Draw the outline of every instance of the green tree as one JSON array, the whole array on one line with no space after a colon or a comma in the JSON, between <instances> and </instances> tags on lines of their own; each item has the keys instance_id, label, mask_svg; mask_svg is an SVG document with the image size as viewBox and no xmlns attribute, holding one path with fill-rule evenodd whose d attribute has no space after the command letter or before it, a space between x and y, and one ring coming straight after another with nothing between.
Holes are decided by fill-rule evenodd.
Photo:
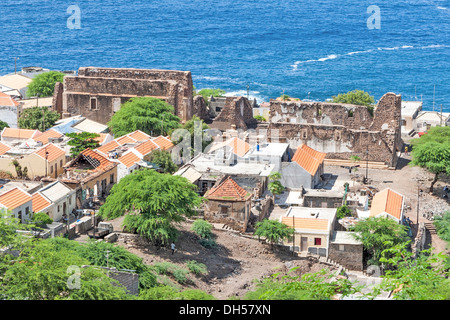
<instances>
[{"instance_id":1,"label":"green tree","mask_svg":"<svg viewBox=\"0 0 450 320\"><path fill-rule=\"evenodd\" d=\"M75 132L73 133L69 133L65 135L72 139L67 142L68 146L72 146L70 153L72 157L76 157L76 156L87 148L94 149L98 148L100 146L99 142L95 139L100 136L99 134L87 132L81 132L79 133Z\"/></svg>"},{"instance_id":2,"label":"green tree","mask_svg":"<svg viewBox=\"0 0 450 320\"><path fill-rule=\"evenodd\" d=\"M212 224L205 220L201 219L198 219L193 222L191 229L198 235L202 238L207 239L211 238L212 236Z\"/></svg>"},{"instance_id":3,"label":"green tree","mask_svg":"<svg viewBox=\"0 0 450 320\"><path fill-rule=\"evenodd\" d=\"M370 217L360 221L354 226L352 235L356 239L362 242L364 249L368 251L371 256L371 260L369 260L369 264L379 265L381 255L384 250L391 248L397 244L404 242L408 240L407 231L406 227L389 218L381 217Z\"/></svg>"},{"instance_id":4,"label":"green tree","mask_svg":"<svg viewBox=\"0 0 450 320\"><path fill-rule=\"evenodd\" d=\"M149 161L156 164L157 165L161 168L163 173L166 173L173 174L178 168L171 158L171 154L168 151L159 149L151 152L149 156Z\"/></svg>"},{"instance_id":5,"label":"green tree","mask_svg":"<svg viewBox=\"0 0 450 320\"><path fill-rule=\"evenodd\" d=\"M27 299L32 300L59 300L63 299L96 300L121 300L129 298L124 288L116 281L108 277L103 270L92 267L81 268L82 265L88 265L88 261L78 256L72 251L62 247L56 250L51 241L43 240L35 240L33 244L24 248L20 253L19 257L13 260L4 261L0 265L0 273L2 277L0 288L0 296L6 299L21 300ZM72 266L79 266L79 286L70 279Z\"/></svg>"},{"instance_id":6,"label":"green tree","mask_svg":"<svg viewBox=\"0 0 450 320\"><path fill-rule=\"evenodd\" d=\"M344 205L337 208L337 213L336 215L338 219L341 219L347 216L351 216L351 209L346 205Z\"/></svg>"},{"instance_id":7,"label":"green tree","mask_svg":"<svg viewBox=\"0 0 450 320\"><path fill-rule=\"evenodd\" d=\"M175 240L177 236L177 231L173 225L184 220L184 217L190 217L196 214L195 209L200 206L203 200L196 192L196 186L190 183L186 178L165 174L161 174L152 170L139 170L122 178L118 184L114 185L105 203L100 209L99 214L106 219L113 219L125 215L123 223L126 230L136 232L142 236L154 241L161 241L166 244L169 240Z\"/></svg>"},{"instance_id":8,"label":"green tree","mask_svg":"<svg viewBox=\"0 0 450 320\"><path fill-rule=\"evenodd\" d=\"M298 267L291 269L288 274L282 276L278 273L257 282L256 290L248 291L244 297L245 300L331 300L336 294L340 294L344 296L358 292L359 288L354 286L348 279L340 278L330 283L331 275L326 268L314 273L307 273L300 276L296 275L291 275Z\"/></svg>"},{"instance_id":9,"label":"green tree","mask_svg":"<svg viewBox=\"0 0 450 320\"><path fill-rule=\"evenodd\" d=\"M412 140L411 142L413 146L412 151L412 158L411 165L425 168L429 171L434 174L434 178L430 186L430 192L433 192L434 186L439 177L439 174L450 175L450 127L433 127L425 134L418 138Z\"/></svg>"},{"instance_id":10,"label":"green tree","mask_svg":"<svg viewBox=\"0 0 450 320\"><path fill-rule=\"evenodd\" d=\"M278 221L265 219L256 224L255 236L256 235L260 237L265 237L271 243L271 247L273 250L273 245L281 240L286 240L290 238L295 232L294 228L289 227L286 225Z\"/></svg>"},{"instance_id":11,"label":"green tree","mask_svg":"<svg viewBox=\"0 0 450 320\"><path fill-rule=\"evenodd\" d=\"M49 97L53 95L56 82L63 82L64 74L60 72L54 71L50 71L35 76L29 85L27 91L27 96L31 97L32 96Z\"/></svg>"},{"instance_id":12,"label":"green tree","mask_svg":"<svg viewBox=\"0 0 450 320\"><path fill-rule=\"evenodd\" d=\"M8 123L5 122L0 120L0 131L1 131L5 128L9 128L9 127Z\"/></svg>"},{"instance_id":13,"label":"green tree","mask_svg":"<svg viewBox=\"0 0 450 320\"><path fill-rule=\"evenodd\" d=\"M38 227L43 227L48 224L50 224L54 221L44 212L37 212L39 213L35 213L32 218L32 223L33 223Z\"/></svg>"},{"instance_id":14,"label":"green tree","mask_svg":"<svg viewBox=\"0 0 450 320\"><path fill-rule=\"evenodd\" d=\"M197 92L197 95L199 95L203 96L204 99L207 104L208 105L209 105L211 96L216 97L221 97L226 93L224 90L217 88L216 89L210 88L204 88Z\"/></svg>"},{"instance_id":15,"label":"green tree","mask_svg":"<svg viewBox=\"0 0 450 320\"><path fill-rule=\"evenodd\" d=\"M275 196L280 194L284 191L285 187L281 184L280 179L281 181L281 175L279 172L275 172L269 175L269 181L268 188L271 193L275 195Z\"/></svg>"},{"instance_id":16,"label":"green tree","mask_svg":"<svg viewBox=\"0 0 450 320\"><path fill-rule=\"evenodd\" d=\"M437 233L440 238L450 243L450 211L445 211L442 216L436 215L434 217L434 224L436 228Z\"/></svg>"},{"instance_id":17,"label":"green tree","mask_svg":"<svg viewBox=\"0 0 450 320\"><path fill-rule=\"evenodd\" d=\"M23 110L19 117L18 122L18 126L23 129L28 129L39 130L43 132L52 127L56 121L60 119L60 116L58 112L50 110L48 107L34 107L28 108Z\"/></svg>"},{"instance_id":18,"label":"green tree","mask_svg":"<svg viewBox=\"0 0 450 320\"><path fill-rule=\"evenodd\" d=\"M449 266L445 263L446 257L443 253L431 254L431 249L425 250L421 252L415 257L407 248L408 242L397 244L397 245L384 251L380 261L393 268L386 271L379 289L387 291L393 291L393 298L399 300L450 300L450 291Z\"/></svg>"},{"instance_id":19,"label":"green tree","mask_svg":"<svg viewBox=\"0 0 450 320\"><path fill-rule=\"evenodd\" d=\"M255 115L254 118L259 122L265 122L266 120L264 116L259 115Z\"/></svg>"},{"instance_id":20,"label":"green tree","mask_svg":"<svg viewBox=\"0 0 450 320\"><path fill-rule=\"evenodd\" d=\"M180 118L174 115L174 107L160 99L149 97L135 97L122 104L121 108L114 114L108 124L111 131L115 136L122 136L134 131L140 130L152 136L167 135L173 130L180 127Z\"/></svg>"},{"instance_id":21,"label":"green tree","mask_svg":"<svg viewBox=\"0 0 450 320\"><path fill-rule=\"evenodd\" d=\"M332 101L336 103L355 104L353 105L371 106L375 101L373 96L372 96L368 93L362 90L355 90L345 93L341 93L336 96L332 96Z\"/></svg>"}]
</instances>

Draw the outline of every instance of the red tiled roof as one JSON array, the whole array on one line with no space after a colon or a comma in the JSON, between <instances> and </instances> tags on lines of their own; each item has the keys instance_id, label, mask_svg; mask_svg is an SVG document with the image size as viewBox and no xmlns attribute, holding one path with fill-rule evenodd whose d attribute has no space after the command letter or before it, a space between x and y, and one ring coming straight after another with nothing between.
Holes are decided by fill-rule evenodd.
<instances>
[{"instance_id":1,"label":"red tiled roof","mask_svg":"<svg viewBox=\"0 0 450 320\"><path fill-rule=\"evenodd\" d=\"M376 216L380 214L385 212L398 219L401 219L401 215L403 202L403 196L388 188L384 190L375 194L373 198L371 203L370 216Z\"/></svg>"},{"instance_id":2,"label":"red tiled roof","mask_svg":"<svg viewBox=\"0 0 450 320\"><path fill-rule=\"evenodd\" d=\"M51 205L51 202L38 192L37 192L32 195L32 211L35 213L37 213Z\"/></svg>"},{"instance_id":3,"label":"red tiled roof","mask_svg":"<svg viewBox=\"0 0 450 320\"><path fill-rule=\"evenodd\" d=\"M96 150L101 152L106 155L111 151L119 147L121 145L114 140L111 141L97 148Z\"/></svg>"},{"instance_id":4,"label":"red tiled roof","mask_svg":"<svg viewBox=\"0 0 450 320\"><path fill-rule=\"evenodd\" d=\"M115 165L115 163L109 160L105 157L94 151L89 148L87 148L80 153L79 157L84 157L85 159L89 159L90 161L91 162L95 164L94 167L95 167L94 171L100 171L107 170L111 167Z\"/></svg>"},{"instance_id":5,"label":"red tiled roof","mask_svg":"<svg viewBox=\"0 0 450 320\"><path fill-rule=\"evenodd\" d=\"M323 230L328 230L329 221L326 219L307 218L299 217L282 217L282 223L292 228L294 223L294 229L302 229Z\"/></svg>"},{"instance_id":6,"label":"red tiled roof","mask_svg":"<svg viewBox=\"0 0 450 320\"><path fill-rule=\"evenodd\" d=\"M239 156L241 157L245 155L249 150L250 149L250 145L246 142L236 137L235 137L231 139L227 143L228 146L232 147L234 153Z\"/></svg>"},{"instance_id":7,"label":"red tiled roof","mask_svg":"<svg viewBox=\"0 0 450 320\"><path fill-rule=\"evenodd\" d=\"M65 155L65 151L61 148L53 144L48 144L36 151L34 153L45 159L49 162L51 162ZM46 152L48 152L47 158L46 156Z\"/></svg>"},{"instance_id":8,"label":"red tiled roof","mask_svg":"<svg viewBox=\"0 0 450 320\"><path fill-rule=\"evenodd\" d=\"M42 133L38 130L24 129L10 128L4 128L1 135L4 138L8 138L27 139L37 137L37 135L41 134Z\"/></svg>"},{"instance_id":9,"label":"red tiled roof","mask_svg":"<svg viewBox=\"0 0 450 320\"><path fill-rule=\"evenodd\" d=\"M99 133L98 132L99 136L93 139L98 142L101 146L103 144L105 140L108 135L108 133Z\"/></svg>"},{"instance_id":10,"label":"red tiled roof","mask_svg":"<svg viewBox=\"0 0 450 320\"><path fill-rule=\"evenodd\" d=\"M121 145L128 143L135 143L136 141L137 140L132 138L128 135L126 135L116 139L117 142Z\"/></svg>"},{"instance_id":11,"label":"red tiled roof","mask_svg":"<svg viewBox=\"0 0 450 320\"><path fill-rule=\"evenodd\" d=\"M49 138L58 138L63 136L63 134L53 129L50 129L34 137L33 140L42 142L43 144L47 144Z\"/></svg>"},{"instance_id":12,"label":"red tiled roof","mask_svg":"<svg viewBox=\"0 0 450 320\"><path fill-rule=\"evenodd\" d=\"M141 159L136 155L132 152L131 151L127 153L119 158L117 159L128 168L135 164L135 163L140 161Z\"/></svg>"},{"instance_id":13,"label":"red tiled roof","mask_svg":"<svg viewBox=\"0 0 450 320\"><path fill-rule=\"evenodd\" d=\"M4 154L12 148L7 145L0 142L0 155L3 155Z\"/></svg>"},{"instance_id":14,"label":"red tiled roof","mask_svg":"<svg viewBox=\"0 0 450 320\"><path fill-rule=\"evenodd\" d=\"M152 138L151 137L151 136L139 130L137 130L133 132L128 134L128 136L136 140L137 141L146 141Z\"/></svg>"},{"instance_id":15,"label":"red tiled roof","mask_svg":"<svg viewBox=\"0 0 450 320\"><path fill-rule=\"evenodd\" d=\"M159 137L152 139L153 142L159 146L162 150L166 150L172 148L174 145L171 140L163 136L159 136Z\"/></svg>"},{"instance_id":16,"label":"red tiled roof","mask_svg":"<svg viewBox=\"0 0 450 320\"><path fill-rule=\"evenodd\" d=\"M29 194L18 187L16 187L0 195L0 204L1 204L10 210L12 210L26 203L27 202L32 200L32 198Z\"/></svg>"},{"instance_id":17,"label":"red tiled roof","mask_svg":"<svg viewBox=\"0 0 450 320\"><path fill-rule=\"evenodd\" d=\"M241 201L249 199L251 197L251 193L248 192L237 184L231 177L229 177L226 179L217 186L209 190L205 195L206 199L229 200L241 200Z\"/></svg>"},{"instance_id":18,"label":"red tiled roof","mask_svg":"<svg viewBox=\"0 0 450 320\"><path fill-rule=\"evenodd\" d=\"M134 149L144 156L148 154L154 150L158 148L158 145L156 144L151 140L144 142L135 147Z\"/></svg>"},{"instance_id":19,"label":"red tiled roof","mask_svg":"<svg viewBox=\"0 0 450 320\"><path fill-rule=\"evenodd\" d=\"M19 102L18 102L11 97L11 96L6 94L2 92L0 92L0 106L15 106L15 107L19 106Z\"/></svg>"},{"instance_id":20,"label":"red tiled roof","mask_svg":"<svg viewBox=\"0 0 450 320\"><path fill-rule=\"evenodd\" d=\"M315 175L319 167L323 162L325 158L326 154L315 150L309 147L305 144L304 144L298 148L293 157L292 161L297 163L309 173L312 175Z\"/></svg>"}]
</instances>

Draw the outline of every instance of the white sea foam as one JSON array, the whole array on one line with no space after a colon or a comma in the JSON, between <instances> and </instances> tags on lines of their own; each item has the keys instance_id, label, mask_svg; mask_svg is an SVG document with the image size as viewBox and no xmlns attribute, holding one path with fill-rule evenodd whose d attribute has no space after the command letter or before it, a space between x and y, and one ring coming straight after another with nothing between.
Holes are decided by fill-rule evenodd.
<instances>
[{"instance_id":1,"label":"white sea foam","mask_svg":"<svg viewBox=\"0 0 450 320\"><path fill-rule=\"evenodd\" d=\"M435 7L440 10L448 10L448 8L440 6Z\"/></svg>"},{"instance_id":2,"label":"white sea foam","mask_svg":"<svg viewBox=\"0 0 450 320\"><path fill-rule=\"evenodd\" d=\"M291 66L293 71L294 71L298 70L298 66L301 64L309 63L314 62L321 62L329 60L335 59L341 56L350 56L360 54L368 53L372 52L376 50L381 51L391 51L403 49L410 49L415 48L426 49L431 48L450 47L450 46L446 45L430 45L418 47L413 46L409 45L402 45L404 46L386 47L377 47L377 49L371 49L358 51L354 51L344 54L341 55L337 54L333 54L329 55L326 57L317 59L313 59L302 61L297 61L292 65Z\"/></svg>"}]
</instances>

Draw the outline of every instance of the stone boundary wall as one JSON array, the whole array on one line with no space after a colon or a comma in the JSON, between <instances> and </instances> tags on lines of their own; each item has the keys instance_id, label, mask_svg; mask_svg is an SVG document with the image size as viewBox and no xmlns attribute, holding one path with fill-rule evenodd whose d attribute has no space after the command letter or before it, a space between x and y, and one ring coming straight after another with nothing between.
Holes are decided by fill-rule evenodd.
<instances>
[{"instance_id":1,"label":"stone boundary wall","mask_svg":"<svg viewBox=\"0 0 450 320\"><path fill-rule=\"evenodd\" d=\"M414 255L415 256L421 251L425 249L426 235L426 228L424 223L422 222L420 223L419 224L419 229L413 243L411 247L412 252Z\"/></svg>"}]
</instances>

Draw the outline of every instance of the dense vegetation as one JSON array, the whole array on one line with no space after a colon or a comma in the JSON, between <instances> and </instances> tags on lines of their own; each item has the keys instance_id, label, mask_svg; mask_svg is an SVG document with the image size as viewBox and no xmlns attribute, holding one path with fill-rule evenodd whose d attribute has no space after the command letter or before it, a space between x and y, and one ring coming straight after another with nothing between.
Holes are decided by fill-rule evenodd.
<instances>
[{"instance_id":1,"label":"dense vegetation","mask_svg":"<svg viewBox=\"0 0 450 320\"><path fill-rule=\"evenodd\" d=\"M45 131L50 128L53 127L55 122L61 118L58 112L50 110L48 107L34 107L28 108L23 110L18 120L18 124L19 128L26 129L31 129L36 130Z\"/></svg>"},{"instance_id":2,"label":"dense vegetation","mask_svg":"<svg viewBox=\"0 0 450 320\"><path fill-rule=\"evenodd\" d=\"M76 156L87 148L94 149L98 148L100 145L96 138L100 136L99 134L86 132L67 133L66 136L72 139L66 143L71 146L70 153L72 157L76 157Z\"/></svg>"},{"instance_id":3,"label":"dense vegetation","mask_svg":"<svg viewBox=\"0 0 450 320\"><path fill-rule=\"evenodd\" d=\"M63 82L64 74L60 72L54 71L50 71L38 75L35 77L33 79L30 83L27 90L27 96L30 97L35 96L44 97L48 97L53 96L55 85L58 82Z\"/></svg>"}]
</instances>

